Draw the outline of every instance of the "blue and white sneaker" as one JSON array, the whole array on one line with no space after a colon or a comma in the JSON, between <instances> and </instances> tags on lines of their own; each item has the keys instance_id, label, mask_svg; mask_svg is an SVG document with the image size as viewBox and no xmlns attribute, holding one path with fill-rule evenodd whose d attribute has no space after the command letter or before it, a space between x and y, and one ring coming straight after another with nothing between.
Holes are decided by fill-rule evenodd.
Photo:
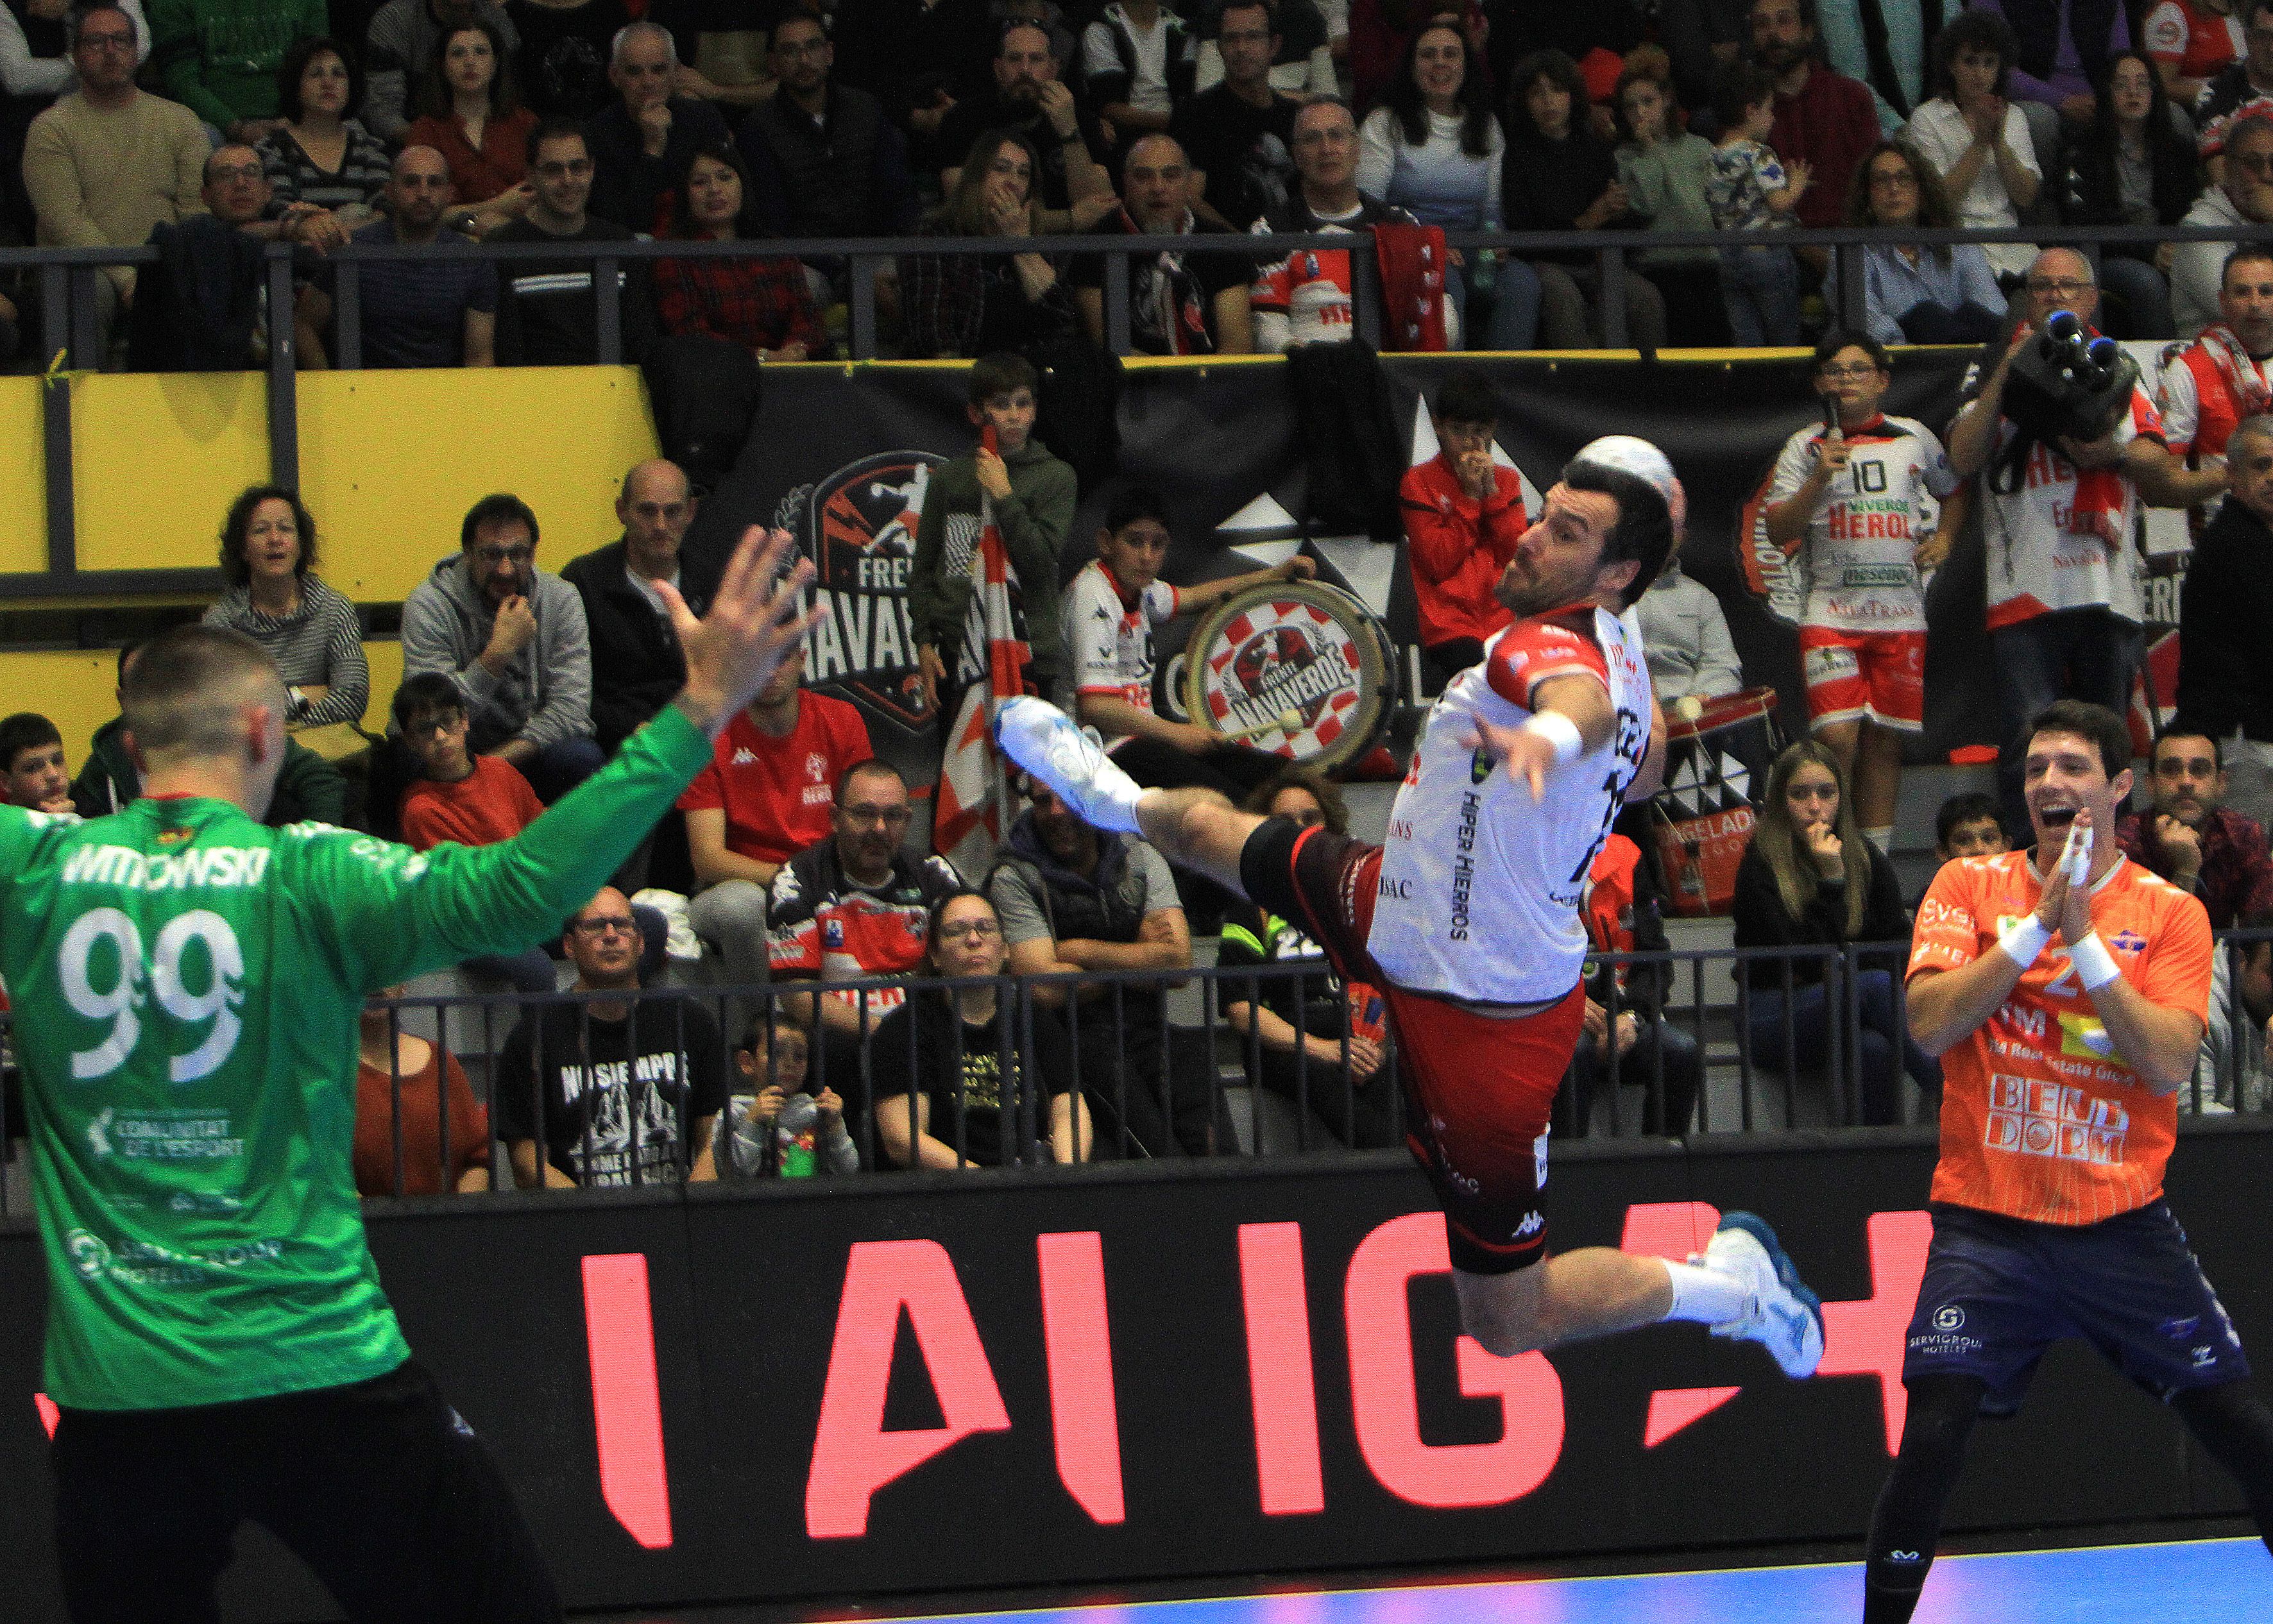
<instances>
[{"instance_id":1,"label":"blue and white sneaker","mask_svg":"<svg viewBox=\"0 0 2273 1624\"><path fill-rule=\"evenodd\" d=\"M1055 706L1032 696L1017 696L1002 704L996 717L996 738L1001 748L1014 762L1046 784L1091 827L1128 834L1140 834L1135 805L1143 790L1110 758L1092 732L1079 726Z\"/></svg>"},{"instance_id":2,"label":"blue and white sneaker","mask_svg":"<svg viewBox=\"0 0 2273 1624\"><path fill-rule=\"evenodd\" d=\"M1747 1286L1751 1297L1746 1313L1711 1328L1712 1336L1761 1343L1788 1377L1802 1380L1813 1374L1825 1349L1824 1318L1819 1297L1805 1286L1771 1226L1756 1215L1737 1211L1725 1214L1701 1258L1702 1264L1734 1276Z\"/></svg>"}]
</instances>

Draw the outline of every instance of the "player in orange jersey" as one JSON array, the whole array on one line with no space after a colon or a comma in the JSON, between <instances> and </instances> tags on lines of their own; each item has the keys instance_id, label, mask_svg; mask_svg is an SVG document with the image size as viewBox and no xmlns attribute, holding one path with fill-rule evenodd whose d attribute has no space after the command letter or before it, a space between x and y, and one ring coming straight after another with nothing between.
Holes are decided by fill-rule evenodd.
<instances>
[{"instance_id":1,"label":"player in orange jersey","mask_svg":"<svg viewBox=\"0 0 2273 1624\"><path fill-rule=\"evenodd\" d=\"M1932 1560L1941 1514L1977 1416L2014 1414L2045 1347L2064 1336L2083 1337L2135 1383L2177 1411L2211 1454L2238 1477L2262 1530L2273 1530L2273 1412L2254 1391L2239 1340L2163 1197L2163 1172L2175 1138L2177 1091L2189 1078L2204 1026L2214 944L2202 903L2121 855L2112 835L2132 782L2128 727L2110 710L2066 700L2039 713L2027 736L2024 789L2036 849L1947 863L1920 903L1908 976L1910 1033L1944 1064L1940 1155L1931 1191L1934 1235L1908 1337L1903 1374L1909 1404L1898 1459L1876 1506L1867 1550L1864 1624L1907 1624Z\"/></svg>"}]
</instances>

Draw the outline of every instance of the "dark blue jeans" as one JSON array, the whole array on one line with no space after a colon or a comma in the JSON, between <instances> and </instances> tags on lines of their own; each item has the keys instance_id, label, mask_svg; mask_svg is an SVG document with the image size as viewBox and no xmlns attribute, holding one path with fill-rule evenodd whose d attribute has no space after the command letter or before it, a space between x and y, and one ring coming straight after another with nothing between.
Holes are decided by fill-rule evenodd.
<instances>
[{"instance_id":1,"label":"dark blue jeans","mask_svg":"<svg viewBox=\"0 0 2273 1624\"><path fill-rule=\"evenodd\" d=\"M1892 973L1882 969L1859 971L1860 1047L1863 1122L1872 1126L1894 1124L1901 1120L1900 1071L1905 1069L1929 1094L1939 1090L1941 1069L1900 1029L1896 1020ZM1790 999L1791 1049L1787 1052L1785 1037L1786 997L1782 988L1754 989L1750 995L1749 1045L1753 1065L1789 1074L1829 1064L1834 1020L1825 983L1796 987Z\"/></svg>"},{"instance_id":2,"label":"dark blue jeans","mask_svg":"<svg viewBox=\"0 0 2273 1624\"><path fill-rule=\"evenodd\" d=\"M2030 845L2034 841L2022 795L2028 726L2041 710L2059 699L2073 698L2101 705L2127 718L2145 642L2142 628L2103 608L2057 610L1995 630L1991 634L1999 693L2001 745L1998 770L1999 790L2008 834L2017 847Z\"/></svg>"}]
</instances>

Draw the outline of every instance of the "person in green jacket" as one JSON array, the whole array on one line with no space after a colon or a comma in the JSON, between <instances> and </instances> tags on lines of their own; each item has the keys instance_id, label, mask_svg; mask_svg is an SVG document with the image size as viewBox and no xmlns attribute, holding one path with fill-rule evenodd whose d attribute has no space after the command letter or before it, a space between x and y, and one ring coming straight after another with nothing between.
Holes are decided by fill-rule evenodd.
<instances>
[{"instance_id":1,"label":"person in green jacket","mask_svg":"<svg viewBox=\"0 0 2273 1624\"><path fill-rule=\"evenodd\" d=\"M1031 679L1037 692L1054 695L1065 677L1058 609L1061 554L1073 520L1078 485L1073 469L1031 438L1038 378L1031 362L1011 351L984 355L972 367L967 387L967 412L982 441L971 455L946 460L931 470L916 540L908 595L926 704L937 711L944 695L962 688L967 680L956 669L964 645L977 539L990 508L1017 580L1012 597L1031 651Z\"/></svg>"},{"instance_id":2,"label":"person in green jacket","mask_svg":"<svg viewBox=\"0 0 2273 1624\"><path fill-rule=\"evenodd\" d=\"M510 842L423 852L320 825L261 826L284 755L287 693L272 660L252 640L224 628L185 625L148 643L126 677L123 703L146 794L116 814L94 819L0 806L0 967L13 999L48 1292L44 1383L61 1412L54 1433L55 1521L65 1605L73 1619L211 1620L237 1523L258 1520L305 1561L353 1620L553 1620L561 1606L530 1533L489 1454L409 1354L367 1247L352 1171L359 1017L366 994L476 954L518 951L559 930L712 759L712 740L792 652L814 617L796 612L810 565L783 573L791 538L750 532L701 622L662 587L686 656L686 685L606 767Z\"/></svg>"},{"instance_id":3,"label":"person in green jacket","mask_svg":"<svg viewBox=\"0 0 2273 1624\"><path fill-rule=\"evenodd\" d=\"M148 13L154 57L168 96L187 106L229 142L252 145L281 126L279 71L288 50L300 39L324 36L329 32L326 0L149 0Z\"/></svg>"},{"instance_id":4,"label":"person in green jacket","mask_svg":"<svg viewBox=\"0 0 2273 1624\"><path fill-rule=\"evenodd\" d=\"M280 772L263 821L275 828L304 820L345 826L349 820L349 787L344 775L322 757L288 737ZM74 808L82 818L97 818L122 810L141 795L141 775L129 750L126 718L123 715L99 728L91 741L87 760L70 787ZM142 645L131 643L120 650L118 668L122 709L125 682Z\"/></svg>"}]
</instances>

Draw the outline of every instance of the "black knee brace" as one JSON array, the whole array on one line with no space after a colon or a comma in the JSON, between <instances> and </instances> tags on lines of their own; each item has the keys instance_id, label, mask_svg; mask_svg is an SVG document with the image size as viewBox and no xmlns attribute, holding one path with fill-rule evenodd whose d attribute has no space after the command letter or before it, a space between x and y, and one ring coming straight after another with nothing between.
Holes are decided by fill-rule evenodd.
<instances>
[{"instance_id":1,"label":"black knee brace","mask_svg":"<svg viewBox=\"0 0 2273 1624\"><path fill-rule=\"evenodd\" d=\"M1866 1551L1865 1624L1908 1624L1933 1560L1943 1508L1962 1471L1965 1448L1985 1389L1982 1381L1969 1376L1935 1375L1908 1381L1909 1407L1899 1455L1875 1507Z\"/></svg>"}]
</instances>

